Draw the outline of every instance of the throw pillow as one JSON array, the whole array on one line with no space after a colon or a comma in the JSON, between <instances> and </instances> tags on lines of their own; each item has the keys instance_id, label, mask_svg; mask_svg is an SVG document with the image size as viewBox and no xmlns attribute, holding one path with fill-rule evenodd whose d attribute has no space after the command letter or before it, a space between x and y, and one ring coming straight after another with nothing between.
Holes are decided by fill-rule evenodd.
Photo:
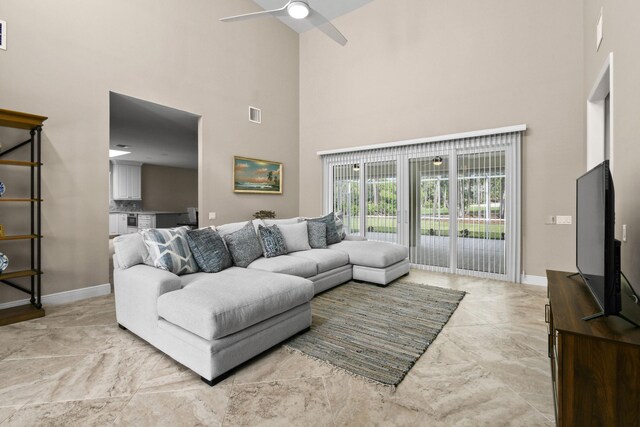
<instances>
[{"instance_id":1,"label":"throw pillow","mask_svg":"<svg viewBox=\"0 0 640 427\"><path fill-rule=\"evenodd\" d=\"M121 235L113 239L115 254L120 268L125 269L134 265L147 263L153 265L148 260L149 254L141 234L137 233L127 234Z\"/></svg>"},{"instance_id":2,"label":"throw pillow","mask_svg":"<svg viewBox=\"0 0 640 427\"><path fill-rule=\"evenodd\" d=\"M336 229L335 216L333 212L332 212L322 217L309 219L308 222L320 222L325 224L327 229L326 234L326 244L328 245L338 243L342 240Z\"/></svg>"},{"instance_id":3,"label":"throw pillow","mask_svg":"<svg viewBox=\"0 0 640 427\"><path fill-rule=\"evenodd\" d=\"M326 225L321 222L307 222L309 243L312 248L317 248L322 249L327 248L326 233Z\"/></svg>"},{"instance_id":4,"label":"throw pillow","mask_svg":"<svg viewBox=\"0 0 640 427\"><path fill-rule=\"evenodd\" d=\"M251 221L248 221L244 227L234 232L223 236L234 263L236 266L245 268L263 254L262 247Z\"/></svg>"},{"instance_id":5,"label":"throw pillow","mask_svg":"<svg viewBox=\"0 0 640 427\"><path fill-rule=\"evenodd\" d=\"M342 240L346 237L346 232L344 228L343 215L342 211L340 211L335 213L335 220L336 228L337 232L340 237L341 241Z\"/></svg>"},{"instance_id":6,"label":"throw pillow","mask_svg":"<svg viewBox=\"0 0 640 427\"><path fill-rule=\"evenodd\" d=\"M200 269L207 273L216 273L232 266L232 259L223 240L218 233L210 228L202 228L204 229L190 230L186 231L186 236L188 244Z\"/></svg>"},{"instance_id":7,"label":"throw pillow","mask_svg":"<svg viewBox=\"0 0 640 427\"><path fill-rule=\"evenodd\" d=\"M293 252L306 250L310 250L312 248L309 244L308 229L307 222L299 222L301 223L289 224L279 224L278 227L283 236L288 252Z\"/></svg>"},{"instance_id":8,"label":"throw pillow","mask_svg":"<svg viewBox=\"0 0 640 427\"><path fill-rule=\"evenodd\" d=\"M282 219L263 219L262 221L266 226L273 225L279 225L277 226L283 225L296 224L300 222L300 218L298 217L294 217L296 218Z\"/></svg>"},{"instance_id":9,"label":"throw pillow","mask_svg":"<svg viewBox=\"0 0 640 427\"><path fill-rule=\"evenodd\" d=\"M286 255L288 252L284 237L277 225L265 226L260 225L258 231L263 250L263 254L265 258L270 258L282 255Z\"/></svg>"},{"instance_id":10,"label":"throw pillow","mask_svg":"<svg viewBox=\"0 0 640 427\"><path fill-rule=\"evenodd\" d=\"M241 229L246 225L246 221L244 222L240 222L224 224L219 226L215 227L215 229L219 234L222 238L223 237L228 234L230 234ZM259 225L264 225L261 219L256 219L250 222L254 225L253 226L256 233Z\"/></svg>"},{"instance_id":11,"label":"throw pillow","mask_svg":"<svg viewBox=\"0 0 640 427\"><path fill-rule=\"evenodd\" d=\"M154 267L169 271L178 275L193 273L198 271L198 266L189 247L186 237L186 233L187 227L172 229L149 229L142 231L143 240L149 252L150 259Z\"/></svg>"}]
</instances>

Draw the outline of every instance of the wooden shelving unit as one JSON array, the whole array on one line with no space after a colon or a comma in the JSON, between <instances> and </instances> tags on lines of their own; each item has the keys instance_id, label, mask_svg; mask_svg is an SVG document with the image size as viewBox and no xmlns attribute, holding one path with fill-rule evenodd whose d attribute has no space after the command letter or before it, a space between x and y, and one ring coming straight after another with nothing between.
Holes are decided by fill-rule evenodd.
<instances>
[{"instance_id":1,"label":"wooden shelving unit","mask_svg":"<svg viewBox=\"0 0 640 427\"><path fill-rule=\"evenodd\" d=\"M0 197L0 212L4 203L23 203L29 205L30 223L30 234L10 234L11 230L5 229L6 236L0 236L1 252L11 254L3 246L7 245L14 245L20 242L28 242L30 246L30 268L23 270L8 270L0 273L0 283L7 285L30 295L30 304L0 310L0 326L44 316L46 311L42 308L41 297L42 254L41 245L41 221L42 217L41 208L42 201L41 194L41 136L43 123L48 117L8 110L0 109L0 127L7 127L29 131L29 139L0 152L0 168L7 167L22 167L27 168L30 181L30 194L26 197ZM10 153L18 154L27 152L28 160L17 160L4 158ZM14 279L26 279L30 280L30 288L15 282Z\"/></svg>"}]
</instances>

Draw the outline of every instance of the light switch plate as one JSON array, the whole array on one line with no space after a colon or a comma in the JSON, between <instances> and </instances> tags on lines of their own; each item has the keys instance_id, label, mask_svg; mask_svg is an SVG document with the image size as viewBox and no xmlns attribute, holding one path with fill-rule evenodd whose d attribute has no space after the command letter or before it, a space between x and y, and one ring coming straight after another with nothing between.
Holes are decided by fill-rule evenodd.
<instances>
[{"instance_id":1,"label":"light switch plate","mask_svg":"<svg viewBox=\"0 0 640 427\"><path fill-rule=\"evenodd\" d=\"M215 220L216 218L216 212L209 212L209 220Z\"/></svg>"},{"instance_id":2,"label":"light switch plate","mask_svg":"<svg viewBox=\"0 0 640 427\"><path fill-rule=\"evenodd\" d=\"M572 216L557 216L556 219L556 224L561 225L571 225L572 223Z\"/></svg>"}]
</instances>

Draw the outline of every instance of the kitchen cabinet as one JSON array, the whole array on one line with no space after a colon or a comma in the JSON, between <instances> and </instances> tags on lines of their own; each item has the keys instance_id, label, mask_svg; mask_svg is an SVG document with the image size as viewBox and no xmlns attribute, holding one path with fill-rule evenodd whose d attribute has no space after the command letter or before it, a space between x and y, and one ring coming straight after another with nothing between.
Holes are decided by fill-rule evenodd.
<instances>
[{"instance_id":1,"label":"kitchen cabinet","mask_svg":"<svg viewBox=\"0 0 640 427\"><path fill-rule=\"evenodd\" d=\"M156 228L156 215L154 214L139 214L138 217L138 228L141 229L147 229Z\"/></svg>"},{"instance_id":2,"label":"kitchen cabinet","mask_svg":"<svg viewBox=\"0 0 640 427\"><path fill-rule=\"evenodd\" d=\"M127 213L120 213L118 214L117 215L117 234L123 235L128 233L127 217Z\"/></svg>"},{"instance_id":3,"label":"kitchen cabinet","mask_svg":"<svg viewBox=\"0 0 640 427\"><path fill-rule=\"evenodd\" d=\"M141 164L131 162L125 163L117 162L112 162L112 171L111 175L112 179L112 195L114 200L141 200Z\"/></svg>"},{"instance_id":4,"label":"kitchen cabinet","mask_svg":"<svg viewBox=\"0 0 640 427\"><path fill-rule=\"evenodd\" d=\"M118 234L118 214L109 214L109 235L113 235Z\"/></svg>"}]
</instances>

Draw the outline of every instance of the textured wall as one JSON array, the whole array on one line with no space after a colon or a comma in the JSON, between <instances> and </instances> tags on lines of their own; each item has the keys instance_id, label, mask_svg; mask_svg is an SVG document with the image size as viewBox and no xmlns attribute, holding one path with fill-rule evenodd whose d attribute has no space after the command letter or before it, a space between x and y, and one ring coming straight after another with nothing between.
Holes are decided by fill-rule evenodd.
<instances>
[{"instance_id":1,"label":"textured wall","mask_svg":"<svg viewBox=\"0 0 640 427\"><path fill-rule=\"evenodd\" d=\"M109 90L201 115L200 170L200 212L217 211L219 223L248 217L258 209L274 209L284 217L298 214L298 35L275 20L231 24L218 22L219 17L259 10L251 0L194 1L164 0L90 0L86 1L4 0L0 3L0 15L8 27L8 49L0 52L0 107L50 116L44 132L44 264L43 293L49 294L108 282L108 190ZM285 165L284 196L237 195L231 192L233 154L282 161ZM263 125L248 123L248 104L263 109ZM23 298L22 294L2 286L0 290L0 303Z\"/></svg>"},{"instance_id":2,"label":"textured wall","mask_svg":"<svg viewBox=\"0 0 640 427\"><path fill-rule=\"evenodd\" d=\"M583 169L583 5L581 1L467 1L405 0L400 7L397 1L378 0L334 21L350 41L342 49L317 31L303 33L300 43L300 168L305 171L300 180L300 215L313 215L321 212L322 170L316 151L320 150L419 138L526 123L528 128L523 145L523 267L527 274L545 276L545 269L575 269L575 227L544 225L546 215L575 215L575 179Z\"/></svg>"}]
</instances>

